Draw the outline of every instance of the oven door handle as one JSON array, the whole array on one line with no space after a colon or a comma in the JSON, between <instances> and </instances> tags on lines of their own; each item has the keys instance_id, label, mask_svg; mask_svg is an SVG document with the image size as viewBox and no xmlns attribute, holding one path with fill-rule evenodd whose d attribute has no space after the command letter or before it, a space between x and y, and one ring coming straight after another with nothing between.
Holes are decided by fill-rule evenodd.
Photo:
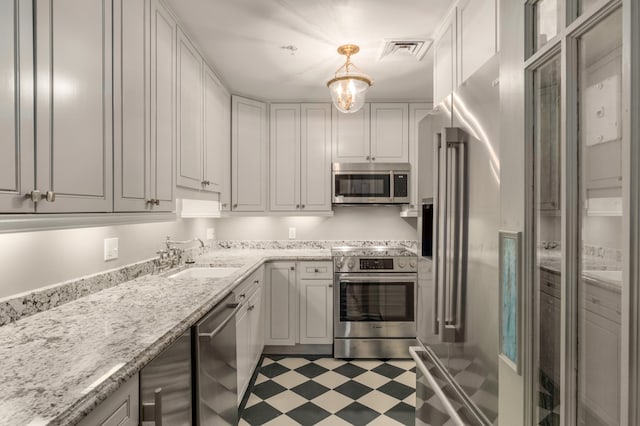
<instances>
[{"instance_id":1,"label":"oven door handle","mask_svg":"<svg viewBox=\"0 0 640 426\"><path fill-rule=\"evenodd\" d=\"M343 274L336 278L336 282L343 283L367 283L390 282L399 282L397 281L417 283L417 274L395 274L395 272L392 276L388 276L392 274L376 275L370 275L362 276L365 274Z\"/></svg>"}]
</instances>

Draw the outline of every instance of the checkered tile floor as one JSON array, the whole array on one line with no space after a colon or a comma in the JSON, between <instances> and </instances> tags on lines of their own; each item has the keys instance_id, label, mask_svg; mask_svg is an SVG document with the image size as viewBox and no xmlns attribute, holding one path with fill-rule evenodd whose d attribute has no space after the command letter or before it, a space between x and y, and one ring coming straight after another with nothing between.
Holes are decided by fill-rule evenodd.
<instances>
[{"instance_id":1,"label":"checkered tile floor","mask_svg":"<svg viewBox=\"0 0 640 426\"><path fill-rule=\"evenodd\" d=\"M415 425L415 363L411 360L339 360L331 358L264 356L251 390L245 395L239 425L329 425L333 426L348 425Z\"/></svg>"}]
</instances>

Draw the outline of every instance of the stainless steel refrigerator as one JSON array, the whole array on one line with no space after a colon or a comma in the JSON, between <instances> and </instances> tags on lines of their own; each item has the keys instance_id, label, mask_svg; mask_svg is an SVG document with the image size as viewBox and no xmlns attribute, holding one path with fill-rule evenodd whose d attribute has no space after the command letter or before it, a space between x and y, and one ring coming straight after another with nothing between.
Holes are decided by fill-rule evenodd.
<instances>
[{"instance_id":1,"label":"stainless steel refrigerator","mask_svg":"<svg viewBox=\"0 0 640 426\"><path fill-rule=\"evenodd\" d=\"M432 253L420 247L418 302L418 346L411 352L418 364L417 375L416 425L471 424L497 424L498 408L498 253L499 202L500 192L498 57L494 57L437 107L434 113L428 117L427 135L420 134L420 170L433 170L433 175L420 175L420 194L429 194L424 211L430 215L420 217L418 234L421 241L432 246ZM432 232L423 232L424 226L433 226Z\"/></svg>"}]
</instances>

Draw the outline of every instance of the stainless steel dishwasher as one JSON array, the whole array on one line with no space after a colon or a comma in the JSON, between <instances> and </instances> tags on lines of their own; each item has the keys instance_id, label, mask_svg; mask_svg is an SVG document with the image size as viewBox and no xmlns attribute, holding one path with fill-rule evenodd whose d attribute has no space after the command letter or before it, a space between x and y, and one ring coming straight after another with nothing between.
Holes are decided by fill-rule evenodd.
<instances>
[{"instance_id":1,"label":"stainless steel dishwasher","mask_svg":"<svg viewBox=\"0 0 640 426\"><path fill-rule=\"evenodd\" d=\"M236 334L236 325L235 316L242 306L238 302L234 293L228 296L194 326L195 353L196 411L196 424L202 426L238 425L237 391Z\"/></svg>"}]
</instances>

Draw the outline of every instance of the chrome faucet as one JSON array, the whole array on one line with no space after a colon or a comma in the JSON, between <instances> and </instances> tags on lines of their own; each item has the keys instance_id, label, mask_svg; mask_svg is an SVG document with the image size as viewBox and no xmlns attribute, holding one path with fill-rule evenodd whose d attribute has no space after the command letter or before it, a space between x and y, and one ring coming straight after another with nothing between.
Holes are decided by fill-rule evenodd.
<instances>
[{"instance_id":1,"label":"chrome faucet","mask_svg":"<svg viewBox=\"0 0 640 426\"><path fill-rule=\"evenodd\" d=\"M203 240L197 237L196 237L191 240L177 241L171 240L171 237L167 236L165 242L166 246L168 250L172 249L172 245L182 245L187 244L198 241L200 245L200 248L205 248L205 244Z\"/></svg>"}]
</instances>

